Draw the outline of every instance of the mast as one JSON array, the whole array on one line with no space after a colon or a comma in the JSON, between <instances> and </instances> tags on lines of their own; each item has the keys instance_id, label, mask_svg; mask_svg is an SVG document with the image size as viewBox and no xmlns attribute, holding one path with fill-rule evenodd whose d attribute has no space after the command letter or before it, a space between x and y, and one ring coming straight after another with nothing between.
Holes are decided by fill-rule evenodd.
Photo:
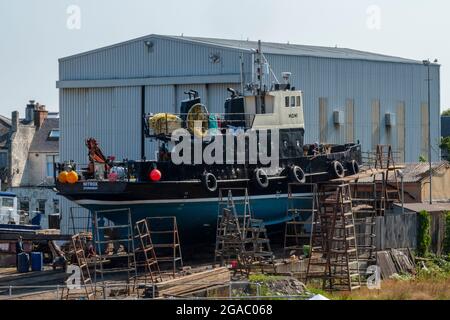
<instances>
[{"instance_id":1,"label":"mast","mask_svg":"<svg viewBox=\"0 0 450 320\"><path fill-rule=\"evenodd\" d=\"M266 113L265 110L265 89L263 86L263 60L262 49L261 40L258 40L257 59L256 58L257 70L257 79L259 82L259 86L258 91L257 93L260 99L260 103L261 111L262 114Z\"/></svg>"}]
</instances>

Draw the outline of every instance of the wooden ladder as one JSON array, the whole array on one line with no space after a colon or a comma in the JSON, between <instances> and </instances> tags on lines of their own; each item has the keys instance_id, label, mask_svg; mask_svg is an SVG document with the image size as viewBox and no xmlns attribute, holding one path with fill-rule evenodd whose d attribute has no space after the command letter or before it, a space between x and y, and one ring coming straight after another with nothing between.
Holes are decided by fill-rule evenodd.
<instances>
[{"instance_id":1,"label":"wooden ladder","mask_svg":"<svg viewBox=\"0 0 450 320\"><path fill-rule=\"evenodd\" d=\"M396 172L396 168L394 159L393 154L392 145L377 145L376 153L375 168L378 169L384 169L386 170L383 176L383 180L385 199L386 202L391 208L394 201L399 201L401 200L399 184ZM393 174L393 182L388 181Z\"/></svg>"},{"instance_id":2,"label":"wooden ladder","mask_svg":"<svg viewBox=\"0 0 450 320\"><path fill-rule=\"evenodd\" d=\"M307 282L313 278L318 278L322 279L322 285L324 290L334 291L345 290L349 291L360 288L361 285L355 227L353 215L350 185L344 184L340 185L323 186L323 192L320 201L320 227L321 237L320 242L315 239L313 240L321 245L313 244L311 257L308 264L306 280ZM318 272L312 268L321 266L322 270ZM330 195L330 188L336 190ZM313 238L317 238L316 234Z\"/></svg>"},{"instance_id":3,"label":"wooden ladder","mask_svg":"<svg viewBox=\"0 0 450 320\"><path fill-rule=\"evenodd\" d=\"M80 234L75 234L77 235L72 236L71 241L75 256L77 265L80 271L80 285L84 288L85 296L88 300L95 299L95 292L91 278L89 270L89 266L85 255L85 251L82 240ZM68 285L62 292L61 299L69 300L70 295L70 289Z\"/></svg>"},{"instance_id":4,"label":"wooden ladder","mask_svg":"<svg viewBox=\"0 0 450 320\"><path fill-rule=\"evenodd\" d=\"M290 183L288 186L288 206L285 226L284 243L284 250L289 252L294 250L296 251L303 252L303 245L311 245L313 225L314 224L318 209L318 201L317 184L308 184ZM305 193L311 193L311 204L310 208L301 207L298 202L306 197L296 194L303 194ZM307 230L308 225L310 230Z\"/></svg>"},{"instance_id":5,"label":"wooden ladder","mask_svg":"<svg viewBox=\"0 0 450 320\"><path fill-rule=\"evenodd\" d=\"M152 283L154 283L158 281L162 281L162 277L154 247L151 236L149 227L146 219L142 219L144 220L136 221L135 228L137 232L136 238L140 239L139 240L140 248L136 248L136 253L142 252L144 259L144 264L146 269L145 280L147 280L147 275L149 275Z\"/></svg>"},{"instance_id":6,"label":"wooden ladder","mask_svg":"<svg viewBox=\"0 0 450 320\"><path fill-rule=\"evenodd\" d=\"M183 266L183 260L182 256L181 245L177 223L177 220L175 216L169 216L165 217L147 217L146 219L149 230L151 230L152 237L153 247L158 261L158 265L162 262L172 264L172 270L171 274L175 279L177 272L177 264L181 269Z\"/></svg>"}]
</instances>

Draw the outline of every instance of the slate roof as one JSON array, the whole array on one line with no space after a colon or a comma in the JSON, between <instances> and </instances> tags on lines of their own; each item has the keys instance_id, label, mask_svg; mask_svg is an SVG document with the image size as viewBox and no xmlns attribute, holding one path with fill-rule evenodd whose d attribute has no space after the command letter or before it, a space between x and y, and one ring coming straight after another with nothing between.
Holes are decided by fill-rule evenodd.
<instances>
[{"instance_id":1,"label":"slate roof","mask_svg":"<svg viewBox=\"0 0 450 320\"><path fill-rule=\"evenodd\" d=\"M48 139L50 131L55 129L59 129L59 118L47 118L43 123L41 127L37 131L33 138L33 140L30 146L29 152L34 152L55 153L59 152L59 140L54 140Z\"/></svg>"}]
</instances>

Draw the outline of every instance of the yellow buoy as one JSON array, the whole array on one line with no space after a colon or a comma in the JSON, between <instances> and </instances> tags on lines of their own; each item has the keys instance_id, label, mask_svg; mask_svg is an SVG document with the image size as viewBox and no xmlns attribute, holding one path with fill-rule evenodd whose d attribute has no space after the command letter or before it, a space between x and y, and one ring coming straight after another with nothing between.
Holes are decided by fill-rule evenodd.
<instances>
[{"instance_id":1,"label":"yellow buoy","mask_svg":"<svg viewBox=\"0 0 450 320\"><path fill-rule=\"evenodd\" d=\"M70 171L67 175L67 182L71 184L73 184L77 182L78 182L78 174L74 171Z\"/></svg>"},{"instance_id":2,"label":"yellow buoy","mask_svg":"<svg viewBox=\"0 0 450 320\"><path fill-rule=\"evenodd\" d=\"M62 171L58 176L58 180L59 182L65 184L63 183L67 183L67 179L68 173L67 171Z\"/></svg>"}]
</instances>

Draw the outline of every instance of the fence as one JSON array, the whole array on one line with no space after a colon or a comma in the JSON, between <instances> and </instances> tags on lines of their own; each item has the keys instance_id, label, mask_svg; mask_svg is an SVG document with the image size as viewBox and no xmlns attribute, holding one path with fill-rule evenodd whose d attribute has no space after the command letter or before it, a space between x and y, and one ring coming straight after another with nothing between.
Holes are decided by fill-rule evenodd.
<instances>
[{"instance_id":1,"label":"fence","mask_svg":"<svg viewBox=\"0 0 450 320\"><path fill-rule=\"evenodd\" d=\"M209 288L203 289L201 291L215 290L220 287L227 293L216 296L194 296L196 295L177 297L178 296L157 297L158 288L158 284L136 284L137 289L144 287L151 293L149 297L138 297L135 294L135 299L144 300L152 300L165 298L189 300L217 300L221 299L234 300L251 300L272 299L307 300L315 295L306 291L302 294L296 295L271 295L263 294L262 284L245 281L233 281L227 284L219 283L207 283ZM42 286L0 286L0 300L5 299L20 299L24 300L29 299L52 300L61 300L62 293L66 286L62 285L46 285ZM93 285L98 289L97 300L107 300L130 299L128 295L116 296L106 294L111 290L116 289L123 289L127 284L114 284L101 282ZM195 282L191 283L187 283L187 285L196 285L205 286L204 282ZM84 292L84 286L80 286L77 292ZM82 293L77 296L83 299ZM74 297L78 294L74 293Z\"/></svg>"}]
</instances>

